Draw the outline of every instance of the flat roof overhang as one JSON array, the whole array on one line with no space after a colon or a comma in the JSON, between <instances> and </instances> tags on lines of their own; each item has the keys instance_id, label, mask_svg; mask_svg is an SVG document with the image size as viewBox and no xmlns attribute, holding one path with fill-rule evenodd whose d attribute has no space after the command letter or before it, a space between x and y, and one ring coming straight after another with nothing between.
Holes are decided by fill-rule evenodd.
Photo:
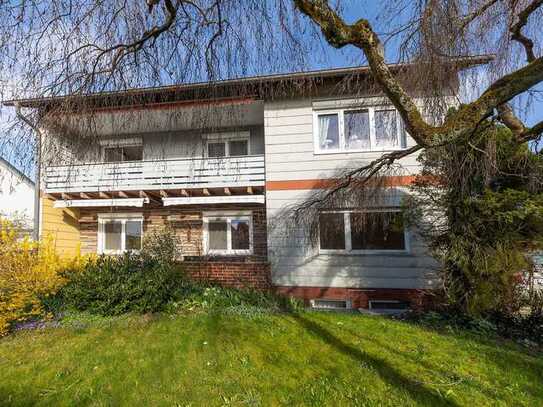
<instances>
[{"instance_id":1,"label":"flat roof overhang","mask_svg":"<svg viewBox=\"0 0 543 407\"><path fill-rule=\"evenodd\" d=\"M18 106L28 108L52 109L61 105L65 111L72 110L76 111L83 106L87 109L94 109L141 105L151 105L186 100L216 100L220 98L239 97L250 97L254 99L264 99L278 89L279 86L294 93L301 83L315 81L337 81L350 77L366 77L372 73L369 66L352 67L268 75L229 79L212 82L202 82L155 87L151 87L77 95L15 99L2 102L6 106ZM455 57L446 62L453 68L459 70L489 63L494 59L493 55ZM408 70L417 65L414 63L389 64L389 68L396 73Z\"/></svg>"}]
</instances>

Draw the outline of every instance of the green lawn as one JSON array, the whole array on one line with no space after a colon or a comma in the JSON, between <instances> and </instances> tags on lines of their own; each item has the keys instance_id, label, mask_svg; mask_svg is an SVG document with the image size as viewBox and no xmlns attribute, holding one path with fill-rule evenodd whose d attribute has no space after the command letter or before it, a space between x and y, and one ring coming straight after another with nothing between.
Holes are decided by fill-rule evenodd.
<instances>
[{"instance_id":1,"label":"green lawn","mask_svg":"<svg viewBox=\"0 0 543 407\"><path fill-rule=\"evenodd\" d=\"M127 406L273 405L368 405L391 406L422 405L524 405L543 406L543 358L541 354L531 354L511 342L498 342L463 333L439 332L379 317L324 313L303 313L299 315L266 315L254 318L221 314L197 314L185 316L129 317L76 324L66 327L19 333L0 340L0 405L66 405Z\"/></svg>"}]
</instances>

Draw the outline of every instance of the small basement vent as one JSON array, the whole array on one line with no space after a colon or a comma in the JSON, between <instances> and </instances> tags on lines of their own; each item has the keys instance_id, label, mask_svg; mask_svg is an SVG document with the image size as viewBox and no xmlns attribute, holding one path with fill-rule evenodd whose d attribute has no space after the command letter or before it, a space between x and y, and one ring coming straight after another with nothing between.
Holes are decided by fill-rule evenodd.
<instances>
[{"instance_id":1,"label":"small basement vent","mask_svg":"<svg viewBox=\"0 0 543 407\"><path fill-rule=\"evenodd\" d=\"M311 307L316 309L333 310L344 310L351 309L352 305L350 300L346 300L324 299L314 299L310 301Z\"/></svg>"},{"instance_id":2,"label":"small basement vent","mask_svg":"<svg viewBox=\"0 0 543 407\"><path fill-rule=\"evenodd\" d=\"M389 300L369 300L369 309L376 310L407 310L409 307L409 303L405 301Z\"/></svg>"}]
</instances>

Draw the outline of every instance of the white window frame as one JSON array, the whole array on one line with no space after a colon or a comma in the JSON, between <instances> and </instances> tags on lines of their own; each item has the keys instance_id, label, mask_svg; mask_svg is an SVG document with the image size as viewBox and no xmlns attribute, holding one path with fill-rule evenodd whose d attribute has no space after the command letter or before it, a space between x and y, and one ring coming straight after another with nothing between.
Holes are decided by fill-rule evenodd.
<instances>
[{"instance_id":1,"label":"white window frame","mask_svg":"<svg viewBox=\"0 0 543 407\"><path fill-rule=\"evenodd\" d=\"M381 152L402 150L406 148L407 140L407 136L400 116L397 110L392 105L378 105L374 106L356 106L339 109L325 109L313 110L313 127L314 149L314 154L318 155L323 154L352 153L363 152ZM347 149L347 141L345 136L344 121L345 112L356 111L362 110L367 110L368 114L370 138L370 147L366 149ZM394 110L396 117L397 141L399 146L395 147L376 147L375 128L374 116L376 111L387 111ZM324 115L329 115L332 114L338 114L339 147L335 149L321 149L319 141L319 116Z\"/></svg>"},{"instance_id":2,"label":"white window frame","mask_svg":"<svg viewBox=\"0 0 543 407\"><path fill-rule=\"evenodd\" d=\"M372 213L395 212L401 212L401 208L393 208L383 208L352 210L324 210L320 213L340 213L344 214L344 229L345 249L321 249L320 236L319 232L319 254L350 254L354 255L377 254L410 254L410 236L407 228L404 225L404 249L360 249L352 250L350 213Z\"/></svg>"},{"instance_id":3,"label":"white window frame","mask_svg":"<svg viewBox=\"0 0 543 407\"><path fill-rule=\"evenodd\" d=\"M105 214L98 214L98 225L97 248L98 254L110 254L112 255L126 253L126 221L140 221L142 234L140 235L143 241L143 215L140 213L120 213L114 214L109 213ZM121 250L106 250L105 245L105 224L110 221L120 222L122 226L121 229ZM139 252L139 250L131 250L134 252Z\"/></svg>"},{"instance_id":4,"label":"white window frame","mask_svg":"<svg viewBox=\"0 0 543 407\"><path fill-rule=\"evenodd\" d=\"M221 159L230 157L230 142L237 141L247 141L247 156L251 155L250 132L241 132L239 133L228 133L212 134L207 136L206 139L205 149L204 156L213 159ZM214 144L217 143L225 143L225 157L209 157L209 144ZM237 157L246 157L244 156L234 156Z\"/></svg>"},{"instance_id":5,"label":"white window frame","mask_svg":"<svg viewBox=\"0 0 543 407\"><path fill-rule=\"evenodd\" d=\"M203 212L203 241L204 253L207 255L220 255L225 256L248 255L253 254L253 226L252 211L217 211L215 212ZM227 225L227 250L213 250L209 248L209 221L226 221ZM247 221L249 225L249 249L232 249L231 224L233 220Z\"/></svg>"},{"instance_id":6,"label":"white window frame","mask_svg":"<svg viewBox=\"0 0 543 407\"><path fill-rule=\"evenodd\" d=\"M141 147L142 149L142 159L141 161L144 161L144 156L143 143L141 142L132 142L134 143L126 144L114 144L102 145L101 151L102 161L104 163L112 164L122 162L133 162L135 161L126 161L110 162L106 162L106 149L115 148L123 148L121 149L132 147ZM138 159L136 162L141 162Z\"/></svg>"}]
</instances>

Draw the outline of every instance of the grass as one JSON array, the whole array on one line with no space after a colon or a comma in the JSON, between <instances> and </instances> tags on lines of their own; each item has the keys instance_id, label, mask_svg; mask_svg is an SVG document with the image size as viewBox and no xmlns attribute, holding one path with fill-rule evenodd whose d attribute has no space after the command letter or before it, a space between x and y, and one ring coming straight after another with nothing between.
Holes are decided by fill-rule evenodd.
<instances>
[{"instance_id":1,"label":"grass","mask_svg":"<svg viewBox=\"0 0 543 407\"><path fill-rule=\"evenodd\" d=\"M54 405L129 406L143 405L164 406L235 405L377 405L382 406L437 405L526 405L534 406L543 405L543 359L540 354L531 354L511 342L479 337L463 332L440 332L407 323L371 316L323 313L302 313L298 315L263 315L253 318L215 313L202 313L180 316L99 318L68 321L64 327L17 333L0 341L0 406Z\"/></svg>"}]
</instances>

